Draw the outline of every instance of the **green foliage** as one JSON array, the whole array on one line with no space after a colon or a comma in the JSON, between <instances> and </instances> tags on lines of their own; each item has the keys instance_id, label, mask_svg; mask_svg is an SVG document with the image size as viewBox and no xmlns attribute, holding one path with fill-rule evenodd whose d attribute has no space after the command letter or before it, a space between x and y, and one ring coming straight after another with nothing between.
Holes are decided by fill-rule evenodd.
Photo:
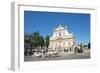
<instances>
[{"instance_id":1,"label":"green foliage","mask_svg":"<svg viewBox=\"0 0 100 73\"><path fill-rule=\"evenodd\" d=\"M89 41L88 46L89 50L90 49L90 45L91 45Z\"/></svg>"},{"instance_id":2,"label":"green foliage","mask_svg":"<svg viewBox=\"0 0 100 73\"><path fill-rule=\"evenodd\" d=\"M39 47L40 45L42 49L44 45L44 37L40 36L39 39Z\"/></svg>"},{"instance_id":3,"label":"green foliage","mask_svg":"<svg viewBox=\"0 0 100 73\"><path fill-rule=\"evenodd\" d=\"M45 45L48 49L49 43L50 36L46 36L45 39Z\"/></svg>"},{"instance_id":4,"label":"green foliage","mask_svg":"<svg viewBox=\"0 0 100 73\"><path fill-rule=\"evenodd\" d=\"M39 40L40 42L40 36L39 32L35 32L33 33L32 34L32 43L33 47L38 48L38 46L40 46L39 42L40 44Z\"/></svg>"},{"instance_id":5,"label":"green foliage","mask_svg":"<svg viewBox=\"0 0 100 73\"><path fill-rule=\"evenodd\" d=\"M49 38L51 37L47 36L44 38L43 35L42 37L38 31L35 32L31 34L27 33L26 32L24 37L25 41L26 41L30 42L33 48L38 49L42 48L46 46L48 49L49 43Z\"/></svg>"}]
</instances>

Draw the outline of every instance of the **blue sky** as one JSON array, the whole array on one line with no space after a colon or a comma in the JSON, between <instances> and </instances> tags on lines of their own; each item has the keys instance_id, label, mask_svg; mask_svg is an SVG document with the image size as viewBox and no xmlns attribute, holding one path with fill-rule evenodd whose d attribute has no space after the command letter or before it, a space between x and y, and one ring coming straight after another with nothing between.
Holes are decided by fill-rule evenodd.
<instances>
[{"instance_id":1,"label":"blue sky","mask_svg":"<svg viewBox=\"0 0 100 73\"><path fill-rule=\"evenodd\" d=\"M31 33L37 31L39 31L42 36L50 35L48 36L52 35L53 29L55 28L60 24L63 26L67 26L69 31L69 32L73 32L74 35L77 43L85 43L85 44L89 42L90 42L90 14L86 14L74 13L69 13L53 12L41 12L37 11L39 12L35 11L24 11L24 32Z\"/></svg>"}]
</instances>

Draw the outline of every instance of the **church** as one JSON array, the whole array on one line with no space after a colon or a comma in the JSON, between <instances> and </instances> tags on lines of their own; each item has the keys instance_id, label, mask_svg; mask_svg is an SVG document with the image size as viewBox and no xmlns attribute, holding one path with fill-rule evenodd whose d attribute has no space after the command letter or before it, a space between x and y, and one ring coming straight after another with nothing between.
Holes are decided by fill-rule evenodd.
<instances>
[{"instance_id":1,"label":"church","mask_svg":"<svg viewBox=\"0 0 100 73\"><path fill-rule=\"evenodd\" d=\"M61 25L58 26L58 27L53 30L53 33L51 37L50 36L49 44L49 48L53 50L57 50L61 52L66 52L64 51L68 52L75 51L73 49L74 43L75 45L75 40L73 34L71 33L69 33L67 26L65 27Z\"/></svg>"}]
</instances>

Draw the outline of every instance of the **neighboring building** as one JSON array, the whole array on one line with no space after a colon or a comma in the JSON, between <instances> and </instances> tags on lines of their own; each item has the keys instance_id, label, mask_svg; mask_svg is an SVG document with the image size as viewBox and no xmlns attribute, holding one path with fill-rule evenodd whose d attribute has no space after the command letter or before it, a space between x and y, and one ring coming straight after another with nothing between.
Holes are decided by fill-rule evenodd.
<instances>
[{"instance_id":1,"label":"neighboring building","mask_svg":"<svg viewBox=\"0 0 100 73\"><path fill-rule=\"evenodd\" d=\"M60 25L55 29L54 28L53 34L50 38L49 48L53 50L57 50L61 52L68 51L66 52L74 51L73 48L75 41L73 34L69 33L67 29L67 27L64 27Z\"/></svg>"},{"instance_id":2,"label":"neighboring building","mask_svg":"<svg viewBox=\"0 0 100 73\"><path fill-rule=\"evenodd\" d=\"M27 55L32 55L32 44L27 40L25 40L24 43L24 53L27 57Z\"/></svg>"}]
</instances>

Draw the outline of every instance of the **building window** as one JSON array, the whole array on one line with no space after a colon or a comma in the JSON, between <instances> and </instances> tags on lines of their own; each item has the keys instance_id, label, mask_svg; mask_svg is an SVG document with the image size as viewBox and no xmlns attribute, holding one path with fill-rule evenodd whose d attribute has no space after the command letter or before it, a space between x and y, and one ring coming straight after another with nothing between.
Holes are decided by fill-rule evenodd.
<instances>
[{"instance_id":1,"label":"building window","mask_svg":"<svg viewBox=\"0 0 100 73\"><path fill-rule=\"evenodd\" d=\"M57 42L56 45L57 47Z\"/></svg>"},{"instance_id":2,"label":"building window","mask_svg":"<svg viewBox=\"0 0 100 73\"><path fill-rule=\"evenodd\" d=\"M56 32L56 36L57 38L57 34Z\"/></svg>"},{"instance_id":3,"label":"building window","mask_svg":"<svg viewBox=\"0 0 100 73\"><path fill-rule=\"evenodd\" d=\"M65 32L63 32L63 35L65 35Z\"/></svg>"},{"instance_id":4,"label":"building window","mask_svg":"<svg viewBox=\"0 0 100 73\"><path fill-rule=\"evenodd\" d=\"M63 42L63 46L65 46L65 42Z\"/></svg>"},{"instance_id":5,"label":"building window","mask_svg":"<svg viewBox=\"0 0 100 73\"><path fill-rule=\"evenodd\" d=\"M70 46L70 42L68 42L69 47Z\"/></svg>"},{"instance_id":6,"label":"building window","mask_svg":"<svg viewBox=\"0 0 100 73\"><path fill-rule=\"evenodd\" d=\"M59 33L59 36L61 36L61 33Z\"/></svg>"}]
</instances>

